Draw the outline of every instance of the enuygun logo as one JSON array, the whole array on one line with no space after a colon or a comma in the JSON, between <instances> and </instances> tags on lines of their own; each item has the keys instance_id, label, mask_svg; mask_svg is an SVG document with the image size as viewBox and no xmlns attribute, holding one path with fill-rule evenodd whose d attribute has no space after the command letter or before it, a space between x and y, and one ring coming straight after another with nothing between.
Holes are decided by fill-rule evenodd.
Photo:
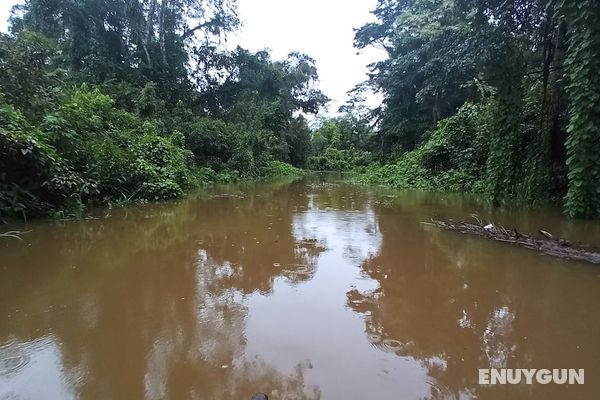
<instances>
[{"instance_id":1,"label":"enuygun logo","mask_svg":"<svg viewBox=\"0 0 600 400\"><path fill-rule=\"evenodd\" d=\"M584 369L491 369L479 369L479 385L514 385L524 383L529 385L534 384L571 384L569 385L577 384L584 385Z\"/></svg>"}]
</instances>

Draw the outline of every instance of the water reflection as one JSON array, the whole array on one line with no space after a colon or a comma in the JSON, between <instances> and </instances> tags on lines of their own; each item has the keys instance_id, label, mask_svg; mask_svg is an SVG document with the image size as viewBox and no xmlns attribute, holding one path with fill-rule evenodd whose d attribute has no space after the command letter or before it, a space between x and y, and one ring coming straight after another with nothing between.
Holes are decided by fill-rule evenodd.
<instances>
[{"instance_id":1,"label":"water reflection","mask_svg":"<svg viewBox=\"0 0 600 400\"><path fill-rule=\"evenodd\" d=\"M528 398L572 398L599 392L597 387L576 388L554 387L510 387L483 388L478 385L477 369L482 368L554 368L574 365L598 372L599 362L581 351L584 346L596 356L600 353L592 338L600 333L600 324L596 316L600 285L597 274L588 266L566 263L523 250L437 230L419 223L428 220L429 213L423 213L421 208L392 214L388 205L377 209L383 240L379 253L365 262L362 267L367 275L380 283L378 288L368 291L351 290L347 295L348 305L365 316L365 331L372 344L386 352L392 352L400 357L410 356L427 369L433 383L430 398L505 398L514 396ZM591 282L582 280L583 276L594 277ZM450 212L465 213L459 209Z\"/></svg>"},{"instance_id":2,"label":"water reflection","mask_svg":"<svg viewBox=\"0 0 600 400\"><path fill-rule=\"evenodd\" d=\"M14 339L9 339L0 346L0 384L2 399L45 398L49 397L67 399L72 399L76 398L74 386L83 378L83 371L72 370L65 374L61 372L63 368L60 349L52 335L28 342L20 342Z\"/></svg>"},{"instance_id":3,"label":"water reflection","mask_svg":"<svg viewBox=\"0 0 600 400\"><path fill-rule=\"evenodd\" d=\"M275 399L376 399L563 398L574 393L581 399L600 392L595 382L578 388L511 387L481 388L477 383L478 368L585 368L588 376L600 371L598 303L600 299L600 275L586 266L549 259L531 252L437 230L420 223L434 217L489 213L468 199L374 191L352 185L318 180L219 188L182 201L98 212L98 219L74 223L35 223L23 242L0 241L0 398L244 399L261 390ZM521 217L514 220L524 225L535 223ZM586 223L584 232L597 229Z\"/></svg>"}]
</instances>

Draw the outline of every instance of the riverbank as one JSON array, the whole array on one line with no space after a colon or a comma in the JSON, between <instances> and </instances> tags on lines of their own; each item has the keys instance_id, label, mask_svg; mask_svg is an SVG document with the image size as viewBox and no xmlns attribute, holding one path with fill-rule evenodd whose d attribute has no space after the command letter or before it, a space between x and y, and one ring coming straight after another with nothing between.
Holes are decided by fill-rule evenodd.
<instances>
[{"instance_id":1,"label":"riverbank","mask_svg":"<svg viewBox=\"0 0 600 400\"><path fill-rule=\"evenodd\" d=\"M24 204L17 204L21 207L8 213L6 208L0 208L0 222L17 221L17 220L26 221L30 218L75 219L84 219L92 208L112 207L123 207L137 203L146 203L152 201L161 201L185 197L186 193L191 193L203 188L215 185L266 180L275 180L300 177L304 175L305 171L290 164L279 161L270 161L267 168L262 170L260 175L250 176L235 170L226 169L218 172L210 168L189 168L184 185L180 189L169 192L163 192L161 196L155 196L155 198L138 197L134 196L141 191L148 182L144 182L136 189L132 189L133 195L114 199L104 198L104 201L97 201L86 204L79 195L67 208L61 208L60 204L46 204L46 209L43 213L38 210L27 210ZM31 215L27 211L32 211Z\"/></svg>"}]
</instances>

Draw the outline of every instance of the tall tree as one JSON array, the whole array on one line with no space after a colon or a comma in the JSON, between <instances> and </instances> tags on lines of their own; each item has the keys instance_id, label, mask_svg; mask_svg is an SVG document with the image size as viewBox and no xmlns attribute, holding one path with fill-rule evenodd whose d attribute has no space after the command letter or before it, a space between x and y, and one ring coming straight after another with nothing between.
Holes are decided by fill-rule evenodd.
<instances>
[{"instance_id":1,"label":"tall tree","mask_svg":"<svg viewBox=\"0 0 600 400\"><path fill-rule=\"evenodd\" d=\"M238 48L229 55L225 68L225 73L221 84L204 94L210 115L231 122L248 124L271 132L279 140L273 153L277 158L302 166L308 150L309 130L305 119L301 114L316 114L329 100L316 86L318 75L314 60L304 54L293 52L284 61L272 61L268 51L252 53L242 48Z\"/></svg>"},{"instance_id":2,"label":"tall tree","mask_svg":"<svg viewBox=\"0 0 600 400\"><path fill-rule=\"evenodd\" d=\"M188 75L190 64L189 54L199 47L222 39L225 34L234 30L239 24L235 2L231 0L83 0L74 2L66 0L28 0L22 5L16 7L12 20L12 33L28 30L40 32L59 43L62 49L63 65L71 71L74 79L87 82L102 83L112 80L138 82L142 86L149 81L157 82L161 95L176 101L192 85Z\"/></svg>"}]
</instances>

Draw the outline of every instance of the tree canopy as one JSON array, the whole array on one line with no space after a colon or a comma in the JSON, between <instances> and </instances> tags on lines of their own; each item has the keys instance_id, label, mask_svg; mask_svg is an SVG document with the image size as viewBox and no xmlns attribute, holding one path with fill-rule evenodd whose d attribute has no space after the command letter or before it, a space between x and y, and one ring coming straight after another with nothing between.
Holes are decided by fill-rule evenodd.
<instances>
[{"instance_id":1,"label":"tree canopy","mask_svg":"<svg viewBox=\"0 0 600 400\"><path fill-rule=\"evenodd\" d=\"M310 131L305 115L318 113L329 99L317 88L318 76L314 61L308 55L292 52L285 60L273 61L267 51L251 52L241 47L229 52L224 45L227 35L239 27L235 0L28 0L14 8L11 20L11 32L0 37L0 214L41 214L78 215L90 206L131 201L144 201L179 196L186 188L208 181L259 177L275 172L296 171L273 162L282 161L303 167L309 154Z\"/></svg>"},{"instance_id":2,"label":"tree canopy","mask_svg":"<svg viewBox=\"0 0 600 400\"><path fill-rule=\"evenodd\" d=\"M498 204L515 201L528 203L563 202L566 212L573 217L599 218L600 212L600 3L593 0L378 0L373 21L355 30L354 46L359 50L372 45L385 50L388 58L370 65L368 79L353 90L355 97L334 116L309 127L308 116L316 116L329 100L318 88L317 64L309 55L293 52L284 60L273 60L268 50L254 52L239 47L229 51L223 44L240 23L234 0L29 0L13 9L10 34L0 35L0 213L50 213L108 203L171 197L200 182L264 176L272 172L293 170L273 161L314 169L343 170L360 169L364 181L406 187L478 192ZM367 89L383 94L382 106L367 111L360 102L360 94Z\"/></svg>"},{"instance_id":3,"label":"tree canopy","mask_svg":"<svg viewBox=\"0 0 600 400\"><path fill-rule=\"evenodd\" d=\"M446 157L463 157L462 153L476 151L483 146L488 154L475 169L485 171L477 176L469 175L463 167L443 170L454 186L459 175L466 186L476 188L498 202L514 199L530 202L539 202L565 197L565 209L571 216L600 217L598 145L600 141L599 85L596 69L600 62L600 5L597 1L495 0L379 0L373 13L378 20L357 29L355 47L377 46L386 50L388 58L372 65L369 80L363 84L384 94L383 105L374 112L379 127L372 138L371 148L382 161L415 160L407 152L428 150L432 140L444 140L439 130L451 135L463 134L449 130L443 119L453 119L465 104L477 104L478 115L468 118L484 130L457 148L446 150ZM434 160L430 154L428 164L419 166L439 177L440 167L451 165L444 159ZM399 168L419 176L421 169Z\"/></svg>"}]
</instances>

